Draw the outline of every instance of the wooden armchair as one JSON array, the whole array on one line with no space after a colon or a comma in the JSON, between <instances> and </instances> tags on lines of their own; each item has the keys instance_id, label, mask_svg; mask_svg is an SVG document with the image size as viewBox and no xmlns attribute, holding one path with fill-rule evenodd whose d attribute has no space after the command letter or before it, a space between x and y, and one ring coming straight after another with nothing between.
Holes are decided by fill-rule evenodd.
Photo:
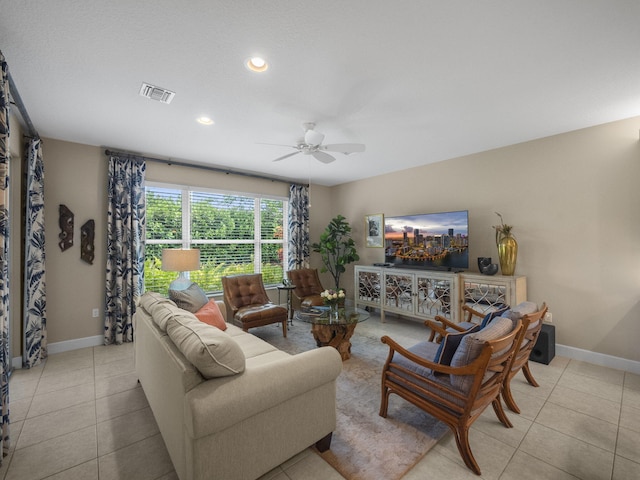
<instances>
[{"instance_id":1,"label":"wooden armchair","mask_svg":"<svg viewBox=\"0 0 640 480\"><path fill-rule=\"evenodd\" d=\"M499 419L506 427L513 427L502 408L500 394L506 373L516 348L521 325L519 320L514 323L510 318L499 318L481 331L466 335L461 342L449 366L432 361L438 345L432 342L423 342L407 350L385 335L381 340L391 348L382 372L382 390L380 416L387 417L390 393L394 393L447 424L454 433L459 451L467 467L480 476L481 471L471 451L468 435L470 427L490 403Z\"/></svg>"},{"instance_id":2,"label":"wooden armchair","mask_svg":"<svg viewBox=\"0 0 640 480\"><path fill-rule=\"evenodd\" d=\"M246 331L250 328L276 323L282 323L283 336L287 337L287 309L271 302L265 290L261 274L241 274L222 277L223 297L227 312L226 318L234 324Z\"/></svg>"},{"instance_id":3,"label":"wooden armchair","mask_svg":"<svg viewBox=\"0 0 640 480\"><path fill-rule=\"evenodd\" d=\"M529 359L531 352L535 345L541 331L544 318L548 310L546 303L543 303L540 309L536 312L524 315L521 319L522 323L522 329L518 343L518 348L513 357L505 378L502 394L505 403L510 410L516 413L520 413L520 410L515 401L512 395L510 385L511 379L521 370L529 384L535 387L539 386L532 374L529 367Z\"/></svg>"},{"instance_id":4,"label":"wooden armchair","mask_svg":"<svg viewBox=\"0 0 640 480\"><path fill-rule=\"evenodd\" d=\"M317 269L306 268L287 271L287 277L296 287L292 292L292 309L298 310L302 307L307 307L323 305L324 301L320 295L324 290L319 278Z\"/></svg>"}]
</instances>

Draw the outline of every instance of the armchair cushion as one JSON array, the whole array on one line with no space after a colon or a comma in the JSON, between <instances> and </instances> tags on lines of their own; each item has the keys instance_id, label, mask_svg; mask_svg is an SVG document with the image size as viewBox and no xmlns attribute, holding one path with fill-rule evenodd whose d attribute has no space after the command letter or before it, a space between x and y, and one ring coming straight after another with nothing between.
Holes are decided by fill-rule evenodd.
<instances>
[{"instance_id":1,"label":"armchair cushion","mask_svg":"<svg viewBox=\"0 0 640 480\"><path fill-rule=\"evenodd\" d=\"M243 323L247 323L251 324L255 323L264 324L282 322L283 316L286 321L287 312L285 308L271 303L263 304L248 305L239 309L236 313L234 318Z\"/></svg>"},{"instance_id":2,"label":"armchair cushion","mask_svg":"<svg viewBox=\"0 0 640 480\"><path fill-rule=\"evenodd\" d=\"M206 324L198 320L191 315L190 319L183 316L174 316L167 321L167 333L175 345L183 354L198 370L205 379L234 375L245 371L245 357L239 345L227 334L219 329Z\"/></svg>"},{"instance_id":3,"label":"armchair cushion","mask_svg":"<svg viewBox=\"0 0 640 480\"><path fill-rule=\"evenodd\" d=\"M423 341L407 349L410 352L420 357L433 362L439 346L440 345L433 342ZM393 357L392 362L394 364L400 365L420 376L428 377L432 374L432 370L424 367L408 359L404 356L396 352Z\"/></svg>"},{"instance_id":4,"label":"armchair cushion","mask_svg":"<svg viewBox=\"0 0 640 480\"><path fill-rule=\"evenodd\" d=\"M464 336L477 331L480 330L480 325L474 324L466 332L452 332L447 334L440 343L434 358L435 362L445 365L449 365Z\"/></svg>"},{"instance_id":5,"label":"armchair cushion","mask_svg":"<svg viewBox=\"0 0 640 480\"><path fill-rule=\"evenodd\" d=\"M508 311L510 307L508 305L504 305L504 306L496 310L489 312L483 319L480 325L481 329L486 327L494 318L501 316L503 316L504 313Z\"/></svg>"},{"instance_id":6,"label":"armchair cushion","mask_svg":"<svg viewBox=\"0 0 640 480\"><path fill-rule=\"evenodd\" d=\"M187 289L181 290L169 290L169 297L178 307L188 311L194 313L207 304L209 300L205 293L196 283L192 283Z\"/></svg>"},{"instance_id":7,"label":"armchair cushion","mask_svg":"<svg viewBox=\"0 0 640 480\"><path fill-rule=\"evenodd\" d=\"M464 336L460 344L451 361L451 367L461 367L472 363L480 354L484 346L486 341L494 340L507 335L514 329L514 323L509 317L499 317L485 328L477 332ZM469 392L472 386L474 379L474 375L451 375L451 384L456 388L464 392Z\"/></svg>"},{"instance_id":8,"label":"armchair cushion","mask_svg":"<svg viewBox=\"0 0 640 480\"><path fill-rule=\"evenodd\" d=\"M504 312L501 316L503 317L507 317L514 321L514 322L520 319L525 315L533 313L537 311L538 307L534 302L525 301L512 308Z\"/></svg>"}]
</instances>

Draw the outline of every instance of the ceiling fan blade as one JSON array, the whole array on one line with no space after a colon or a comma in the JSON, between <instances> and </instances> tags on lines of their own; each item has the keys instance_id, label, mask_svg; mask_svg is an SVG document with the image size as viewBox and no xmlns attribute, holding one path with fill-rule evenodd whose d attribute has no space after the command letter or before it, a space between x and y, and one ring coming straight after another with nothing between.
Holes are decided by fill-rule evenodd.
<instances>
[{"instance_id":1,"label":"ceiling fan blade","mask_svg":"<svg viewBox=\"0 0 640 480\"><path fill-rule=\"evenodd\" d=\"M345 143L343 144L334 144L324 145L320 147L323 150L339 152L343 153L347 155L351 153L364 152L365 150L365 144Z\"/></svg>"},{"instance_id":2,"label":"ceiling fan blade","mask_svg":"<svg viewBox=\"0 0 640 480\"><path fill-rule=\"evenodd\" d=\"M318 151L313 151L315 152L311 152L311 155L318 160L326 164L333 162L335 159L334 157L326 153Z\"/></svg>"},{"instance_id":3,"label":"ceiling fan blade","mask_svg":"<svg viewBox=\"0 0 640 480\"><path fill-rule=\"evenodd\" d=\"M277 158L273 160L273 162L277 162L298 154L302 152L298 151L296 151L296 152L285 155Z\"/></svg>"},{"instance_id":4,"label":"ceiling fan blade","mask_svg":"<svg viewBox=\"0 0 640 480\"><path fill-rule=\"evenodd\" d=\"M298 147L294 145L280 144L266 143L260 142L256 142L256 144L266 145L275 146L281 146L293 148L298 148Z\"/></svg>"}]
</instances>

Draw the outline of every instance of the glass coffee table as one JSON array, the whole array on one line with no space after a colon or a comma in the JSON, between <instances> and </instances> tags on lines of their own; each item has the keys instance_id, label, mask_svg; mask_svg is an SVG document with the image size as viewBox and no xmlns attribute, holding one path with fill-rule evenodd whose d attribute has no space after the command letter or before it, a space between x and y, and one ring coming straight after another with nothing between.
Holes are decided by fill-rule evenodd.
<instances>
[{"instance_id":1,"label":"glass coffee table","mask_svg":"<svg viewBox=\"0 0 640 480\"><path fill-rule=\"evenodd\" d=\"M369 312L362 309L350 307L339 307L337 313L332 312L329 307L321 306L297 311L296 310L294 318L297 320L308 323L312 325L311 331L318 346L331 346L337 349L343 360L349 359L351 355L351 344L350 339L353 334L357 324L369 318Z\"/></svg>"}]
</instances>

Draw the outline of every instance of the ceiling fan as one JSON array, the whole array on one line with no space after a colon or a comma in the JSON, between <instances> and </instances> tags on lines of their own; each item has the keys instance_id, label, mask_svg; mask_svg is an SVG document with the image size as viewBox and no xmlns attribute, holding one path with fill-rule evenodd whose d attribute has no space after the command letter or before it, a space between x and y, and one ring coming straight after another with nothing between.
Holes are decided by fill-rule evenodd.
<instances>
[{"instance_id":1,"label":"ceiling fan","mask_svg":"<svg viewBox=\"0 0 640 480\"><path fill-rule=\"evenodd\" d=\"M365 145L354 143L332 144L323 145L324 135L314 130L316 124L312 122L307 123L303 123L304 137L297 145L282 145L296 149L296 152L291 153L277 158L273 160L274 162L283 160L300 153L312 156L321 162L328 164L336 160L335 157L325 152L339 152L348 155L352 153L361 152L365 152Z\"/></svg>"}]
</instances>

